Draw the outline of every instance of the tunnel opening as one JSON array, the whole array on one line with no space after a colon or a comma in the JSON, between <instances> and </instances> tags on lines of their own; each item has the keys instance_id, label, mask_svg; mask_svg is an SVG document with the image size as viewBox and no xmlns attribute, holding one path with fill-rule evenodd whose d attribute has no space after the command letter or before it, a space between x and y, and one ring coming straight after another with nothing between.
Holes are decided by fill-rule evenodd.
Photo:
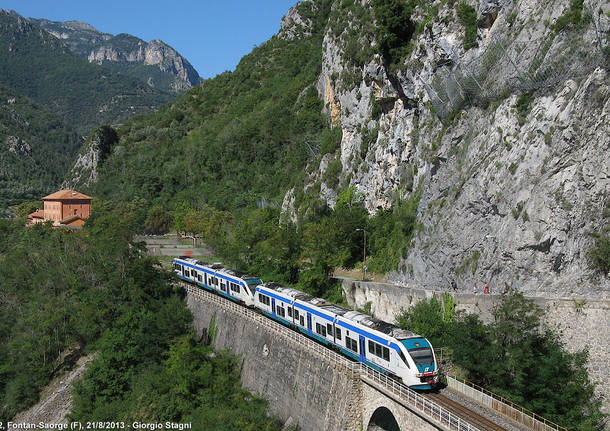
<instances>
[{"instance_id":1,"label":"tunnel opening","mask_svg":"<svg viewBox=\"0 0 610 431\"><path fill-rule=\"evenodd\" d=\"M393 414L388 408L384 407L378 407L374 412L368 424L367 431L400 431L400 428Z\"/></svg>"}]
</instances>

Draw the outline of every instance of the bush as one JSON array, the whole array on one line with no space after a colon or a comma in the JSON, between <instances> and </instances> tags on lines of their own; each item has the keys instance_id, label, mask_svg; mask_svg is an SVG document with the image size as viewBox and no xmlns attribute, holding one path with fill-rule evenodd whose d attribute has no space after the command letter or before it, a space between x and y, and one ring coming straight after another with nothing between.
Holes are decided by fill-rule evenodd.
<instances>
[{"instance_id":1,"label":"bush","mask_svg":"<svg viewBox=\"0 0 610 431\"><path fill-rule=\"evenodd\" d=\"M532 100L531 93L524 93L519 96L516 103L516 107L518 114L518 119L519 125L525 124L528 115L530 111L530 107Z\"/></svg>"},{"instance_id":2,"label":"bush","mask_svg":"<svg viewBox=\"0 0 610 431\"><path fill-rule=\"evenodd\" d=\"M373 0L372 4L377 26L376 25L375 36L379 52L388 66L401 64L405 59L407 53L408 45L415 31L415 25L411 19L411 15L414 8L414 1L386 0Z\"/></svg>"},{"instance_id":3,"label":"bush","mask_svg":"<svg viewBox=\"0 0 610 431\"><path fill-rule=\"evenodd\" d=\"M567 27L573 25L579 25L582 21L582 15L584 0L571 0L570 5L567 11L561 16L560 16L552 26L552 29L557 32L561 31Z\"/></svg>"},{"instance_id":4,"label":"bush","mask_svg":"<svg viewBox=\"0 0 610 431\"><path fill-rule=\"evenodd\" d=\"M607 276L610 272L610 237L605 233L592 233L591 235L595 240L595 244L589 251L589 259L594 269Z\"/></svg>"},{"instance_id":5,"label":"bush","mask_svg":"<svg viewBox=\"0 0 610 431\"><path fill-rule=\"evenodd\" d=\"M477 15L476 11L473 7L462 1L456 5L456 11L460 22L465 28L465 32L463 41L464 49L467 50L475 46L476 46L477 34L478 29L477 22Z\"/></svg>"}]
</instances>

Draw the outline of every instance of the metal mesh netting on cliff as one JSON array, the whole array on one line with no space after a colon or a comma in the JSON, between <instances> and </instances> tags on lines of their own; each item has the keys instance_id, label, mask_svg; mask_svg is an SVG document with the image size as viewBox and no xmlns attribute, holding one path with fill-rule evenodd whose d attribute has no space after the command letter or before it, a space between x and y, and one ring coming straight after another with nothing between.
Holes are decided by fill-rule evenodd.
<instances>
[{"instance_id":1,"label":"metal mesh netting on cliff","mask_svg":"<svg viewBox=\"0 0 610 431\"><path fill-rule=\"evenodd\" d=\"M558 33L553 32L548 36L535 40L519 41L493 35L488 45L479 56L467 62L460 61L457 55L453 56L452 68L445 66L437 70L431 80L423 83L432 104L439 118L444 119L453 112L469 104L485 104L491 100L496 99L508 91L515 92L531 91L550 86L568 79L576 79L589 73L597 67L610 68L610 18L604 14L595 15L589 14L589 23L576 28L565 29ZM595 43L585 42L583 35L587 32L595 32ZM520 59L528 59L525 63Z\"/></svg>"}]
</instances>

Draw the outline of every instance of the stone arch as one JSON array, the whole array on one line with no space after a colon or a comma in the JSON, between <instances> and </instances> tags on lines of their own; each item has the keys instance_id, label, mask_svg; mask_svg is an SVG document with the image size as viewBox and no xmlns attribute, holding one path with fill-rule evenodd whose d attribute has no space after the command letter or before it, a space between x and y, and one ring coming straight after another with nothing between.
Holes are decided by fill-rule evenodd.
<instances>
[{"instance_id":1,"label":"stone arch","mask_svg":"<svg viewBox=\"0 0 610 431\"><path fill-rule=\"evenodd\" d=\"M397 421L394 415L391 410L384 406L380 406L374 411L369 420L366 430L369 431L401 431Z\"/></svg>"}]
</instances>

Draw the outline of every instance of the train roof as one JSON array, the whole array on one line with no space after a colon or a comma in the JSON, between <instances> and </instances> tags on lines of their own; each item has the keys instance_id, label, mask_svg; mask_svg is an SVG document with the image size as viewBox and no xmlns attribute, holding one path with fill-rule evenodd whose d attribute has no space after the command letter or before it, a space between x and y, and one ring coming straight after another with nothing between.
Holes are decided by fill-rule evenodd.
<instances>
[{"instance_id":1,"label":"train roof","mask_svg":"<svg viewBox=\"0 0 610 431\"><path fill-rule=\"evenodd\" d=\"M342 316L352 310L350 310L330 302L324 299L320 298L313 298L307 302L332 313Z\"/></svg>"},{"instance_id":2,"label":"train roof","mask_svg":"<svg viewBox=\"0 0 610 431\"><path fill-rule=\"evenodd\" d=\"M210 264L209 263L198 260L191 257L183 256L179 256L178 259L185 261L189 263L194 264L201 266L210 266Z\"/></svg>"},{"instance_id":3,"label":"train roof","mask_svg":"<svg viewBox=\"0 0 610 431\"><path fill-rule=\"evenodd\" d=\"M300 291L296 289L287 287L275 282L265 282L262 286L276 291L281 293L294 299L296 299L309 302L309 301L314 298L310 295Z\"/></svg>"},{"instance_id":4,"label":"train roof","mask_svg":"<svg viewBox=\"0 0 610 431\"><path fill-rule=\"evenodd\" d=\"M400 328L394 325L357 311L349 311L343 315L346 318L356 322L362 325L375 330L391 336L397 339L403 339L418 336L414 333L405 329Z\"/></svg>"},{"instance_id":5,"label":"train roof","mask_svg":"<svg viewBox=\"0 0 610 431\"><path fill-rule=\"evenodd\" d=\"M252 279L258 279L258 277L253 276L243 272L235 270L225 268L221 268L222 272L226 274L230 275L234 277L241 278L245 280Z\"/></svg>"}]
</instances>

